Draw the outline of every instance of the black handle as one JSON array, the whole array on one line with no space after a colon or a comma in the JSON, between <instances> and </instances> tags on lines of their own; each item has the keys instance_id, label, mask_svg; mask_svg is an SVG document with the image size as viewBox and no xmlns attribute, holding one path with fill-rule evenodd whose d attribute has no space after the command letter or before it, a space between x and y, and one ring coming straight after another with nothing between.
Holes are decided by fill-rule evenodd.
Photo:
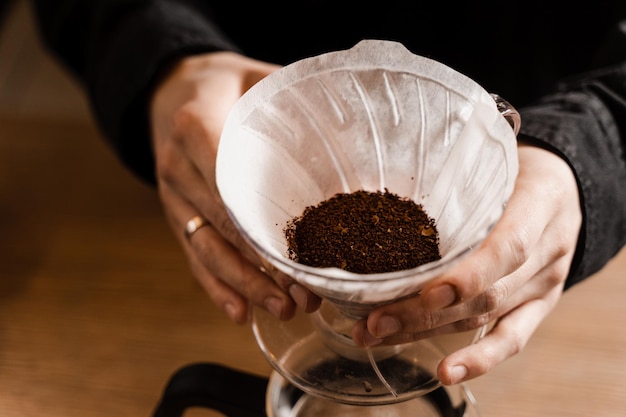
<instances>
[{"instance_id":1,"label":"black handle","mask_svg":"<svg viewBox=\"0 0 626 417\"><path fill-rule=\"evenodd\" d=\"M182 417L187 408L196 407L203 407L213 409L220 412L228 417L266 417L265 408L265 398L268 379L239 371L215 363L197 363L183 366L170 378L154 413L152 417Z\"/></svg>"},{"instance_id":2,"label":"black handle","mask_svg":"<svg viewBox=\"0 0 626 417\"><path fill-rule=\"evenodd\" d=\"M153 417L182 417L186 409L193 407L203 407L218 411L228 417L266 417L265 407L268 379L213 363L197 363L183 366L169 379ZM465 415L466 403L462 402L458 407L454 406L445 388L440 387L425 395L425 399L431 403L439 412L442 417L461 417Z\"/></svg>"},{"instance_id":3,"label":"black handle","mask_svg":"<svg viewBox=\"0 0 626 417\"><path fill-rule=\"evenodd\" d=\"M451 401L451 399L443 385L429 393L425 396L431 403L439 412L442 417L461 417L465 416L466 404L464 400L459 406L455 408Z\"/></svg>"}]
</instances>

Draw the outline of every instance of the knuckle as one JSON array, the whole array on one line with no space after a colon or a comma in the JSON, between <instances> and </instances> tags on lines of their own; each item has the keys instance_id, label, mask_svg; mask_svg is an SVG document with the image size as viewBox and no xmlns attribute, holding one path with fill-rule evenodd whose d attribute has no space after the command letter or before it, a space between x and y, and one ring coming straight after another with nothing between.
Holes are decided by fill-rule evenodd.
<instances>
[{"instance_id":1,"label":"knuckle","mask_svg":"<svg viewBox=\"0 0 626 417\"><path fill-rule=\"evenodd\" d=\"M176 159L170 147L166 145L165 148L160 150L157 156L156 161L156 168L158 175L160 179L167 183L171 183L176 172Z\"/></svg>"},{"instance_id":2,"label":"knuckle","mask_svg":"<svg viewBox=\"0 0 626 417\"><path fill-rule=\"evenodd\" d=\"M564 267L555 266L549 270L545 275L543 279L545 284L548 288L552 288L561 285L564 280L567 278L568 268Z\"/></svg>"},{"instance_id":3,"label":"knuckle","mask_svg":"<svg viewBox=\"0 0 626 417\"><path fill-rule=\"evenodd\" d=\"M441 325L441 316L436 312L427 311L423 311L420 315L419 319L409 321L415 323L415 325L409 325L406 320L401 320L403 329L405 331L415 332L433 329Z\"/></svg>"},{"instance_id":4,"label":"knuckle","mask_svg":"<svg viewBox=\"0 0 626 417\"><path fill-rule=\"evenodd\" d=\"M555 259L558 259L569 255L571 248L574 244L570 241L570 237L563 233L555 234L554 239L551 246L552 248L552 254Z\"/></svg>"},{"instance_id":5,"label":"knuckle","mask_svg":"<svg viewBox=\"0 0 626 417\"><path fill-rule=\"evenodd\" d=\"M515 355L521 352L524 348L526 343L524 338L517 330L511 329L508 336L509 344L509 352L511 356Z\"/></svg>"},{"instance_id":6,"label":"knuckle","mask_svg":"<svg viewBox=\"0 0 626 417\"><path fill-rule=\"evenodd\" d=\"M529 258L530 254L530 240L528 231L524 228L520 228L509 235L509 240L507 241L507 245L503 245L501 250L506 252L500 254L501 259L507 256L514 269L521 267Z\"/></svg>"},{"instance_id":7,"label":"knuckle","mask_svg":"<svg viewBox=\"0 0 626 417\"><path fill-rule=\"evenodd\" d=\"M176 110L173 114L172 119L172 124L173 140L181 141L185 137L184 133L189 131L191 127L192 127L198 122L199 116L193 106L188 104L182 106Z\"/></svg>"},{"instance_id":8,"label":"knuckle","mask_svg":"<svg viewBox=\"0 0 626 417\"><path fill-rule=\"evenodd\" d=\"M465 272L467 274L462 284L457 286L462 299L467 299L479 294L487 292L488 298L486 308L490 310L496 307L500 300L507 294L502 294L503 288L492 289L493 270L495 265L506 265L508 269L512 271L518 269L529 259L531 248L529 235L526 229L522 227L510 233L505 241L496 245L491 245L487 258L482 258L476 261L472 264L470 269ZM497 303L495 307L488 306L493 302Z\"/></svg>"},{"instance_id":9,"label":"knuckle","mask_svg":"<svg viewBox=\"0 0 626 417\"><path fill-rule=\"evenodd\" d=\"M196 239L195 235L191 242L192 246L200 259L203 265L209 270L213 270L213 256L209 255L214 252L214 246L210 239ZM200 237L199 234L197 237Z\"/></svg>"},{"instance_id":10,"label":"knuckle","mask_svg":"<svg viewBox=\"0 0 626 417\"><path fill-rule=\"evenodd\" d=\"M455 330L461 332L478 329L485 325L489 324L492 319L491 314L485 313L462 320L455 323L454 326Z\"/></svg>"},{"instance_id":11,"label":"knuckle","mask_svg":"<svg viewBox=\"0 0 626 417\"><path fill-rule=\"evenodd\" d=\"M421 320L419 321L423 324L422 328L423 330L430 329L434 329L432 328L438 327L439 323L438 313L437 315L436 312L432 312L428 311L429 312L424 312L424 313Z\"/></svg>"},{"instance_id":12,"label":"knuckle","mask_svg":"<svg viewBox=\"0 0 626 417\"><path fill-rule=\"evenodd\" d=\"M507 287L499 282L497 282L489 288L482 294L476 299L479 305L479 311L483 313L493 312L499 309L507 298L508 294Z\"/></svg>"}]
</instances>

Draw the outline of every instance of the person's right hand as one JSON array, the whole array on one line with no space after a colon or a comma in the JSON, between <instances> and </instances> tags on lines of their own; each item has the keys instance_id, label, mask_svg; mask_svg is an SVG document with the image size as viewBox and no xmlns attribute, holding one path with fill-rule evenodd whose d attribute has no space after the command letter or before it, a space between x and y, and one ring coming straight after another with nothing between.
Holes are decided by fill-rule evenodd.
<instances>
[{"instance_id":1,"label":"person's right hand","mask_svg":"<svg viewBox=\"0 0 626 417\"><path fill-rule=\"evenodd\" d=\"M517 354L523 349L541 323L558 304L574 257L582 224L582 211L576 177L567 162L558 155L542 148L520 143L518 149L520 168L514 190L501 218L486 238L475 250L453 267L427 284L417 296L409 297L378 308L354 327L353 337L357 345L368 346L405 343L442 334L475 330L487 324L493 324L488 333L478 342L449 353L439 364L437 376L442 383L449 385L460 383L487 373L500 363Z\"/></svg>"},{"instance_id":2,"label":"person's right hand","mask_svg":"<svg viewBox=\"0 0 626 417\"><path fill-rule=\"evenodd\" d=\"M279 319L285 320L294 316L296 303L306 312L315 311L321 300L287 277L274 271L267 271L260 260L235 228L228 216L220 197L215 180L215 165L219 140L228 113L239 97L257 82L279 68L275 65L253 60L231 52L217 52L184 58L169 72L157 87L151 103L151 124L159 194L169 223L185 252L194 275L215 303L236 323L245 323L249 316L250 303L266 310ZM187 238L184 233L187 222L195 216L205 218L209 222Z\"/></svg>"}]
</instances>

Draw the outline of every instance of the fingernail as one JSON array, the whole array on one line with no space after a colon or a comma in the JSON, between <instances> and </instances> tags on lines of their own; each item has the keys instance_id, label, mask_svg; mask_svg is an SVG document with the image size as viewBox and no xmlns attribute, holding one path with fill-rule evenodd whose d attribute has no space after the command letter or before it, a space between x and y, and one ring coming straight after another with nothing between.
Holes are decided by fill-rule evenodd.
<instances>
[{"instance_id":1,"label":"fingernail","mask_svg":"<svg viewBox=\"0 0 626 417\"><path fill-rule=\"evenodd\" d=\"M266 310L272 314L276 319L281 319L282 313L282 308L283 304L281 300L277 297L272 296L265 299L264 304Z\"/></svg>"},{"instance_id":2,"label":"fingernail","mask_svg":"<svg viewBox=\"0 0 626 417\"><path fill-rule=\"evenodd\" d=\"M372 335L366 330L364 330L363 335L363 343L364 347L371 347L376 346L382 343L382 339L378 338L377 338Z\"/></svg>"},{"instance_id":3,"label":"fingernail","mask_svg":"<svg viewBox=\"0 0 626 417\"><path fill-rule=\"evenodd\" d=\"M291 284L288 288L288 292L297 305L306 311L307 306L308 302L308 295L306 290L301 286L297 284Z\"/></svg>"},{"instance_id":4,"label":"fingernail","mask_svg":"<svg viewBox=\"0 0 626 417\"><path fill-rule=\"evenodd\" d=\"M376 328L376 333L379 338L383 338L389 336L398 332L401 330L400 322L394 317L390 316L381 316L378 320Z\"/></svg>"},{"instance_id":5,"label":"fingernail","mask_svg":"<svg viewBox=\"0 0 626 417\"><path fill-rule=\"evenodd\" d=\"M439 310L447 307L453 304L457 299L457 294L455 288L451 285L445 284L440 286L439 286L432 289L422 296L424 296L424 305L425 309L432 311Z\"/></svg>"},{"instance_id":6,"label":"fingernail","mask_svg":"<svg viewBox=\"0 0 626 417\"><path fill-rule=\"evenodd\" d=\"M456 365L451 368L449 374L450 372L451 385L458 384L456 383L462 382L463 379L467 376L468 372L466 367L462 365Z\"/></svg>"}]
</instances>

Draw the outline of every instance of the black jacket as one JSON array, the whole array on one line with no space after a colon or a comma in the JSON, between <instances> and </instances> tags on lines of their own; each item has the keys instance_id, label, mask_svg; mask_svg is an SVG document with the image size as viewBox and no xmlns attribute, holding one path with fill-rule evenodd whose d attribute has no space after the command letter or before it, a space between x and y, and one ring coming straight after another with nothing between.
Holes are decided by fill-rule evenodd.
<instances>
[{"instance_id":1,"label":"black jacket","mask_svg":"<svg viewBox=\"0 0 626 417\"><path fill-rule=\"evenodd\" d=\"M626 2L597 0L585 8L564 0L511 2L491 1L457 3L390 0L370 5L361 1L331 1L319 0L255 2L190 0L33 0L41 35L46 45L85 87L99 125L124 163L140 177L154 184L154 163L149 140L148 102L155 79L179 57L200 52L231 50L262 60L282 64L333 50L349 48L364 38L398 40L414 53L434 58L471 77L489 91L501 95L519 109L523 117L520 138L556 152L566 160L576 173L584 211L584 223L567 288L598 271L625 245L626 230Z\"/></svg>"}]
</instances>

